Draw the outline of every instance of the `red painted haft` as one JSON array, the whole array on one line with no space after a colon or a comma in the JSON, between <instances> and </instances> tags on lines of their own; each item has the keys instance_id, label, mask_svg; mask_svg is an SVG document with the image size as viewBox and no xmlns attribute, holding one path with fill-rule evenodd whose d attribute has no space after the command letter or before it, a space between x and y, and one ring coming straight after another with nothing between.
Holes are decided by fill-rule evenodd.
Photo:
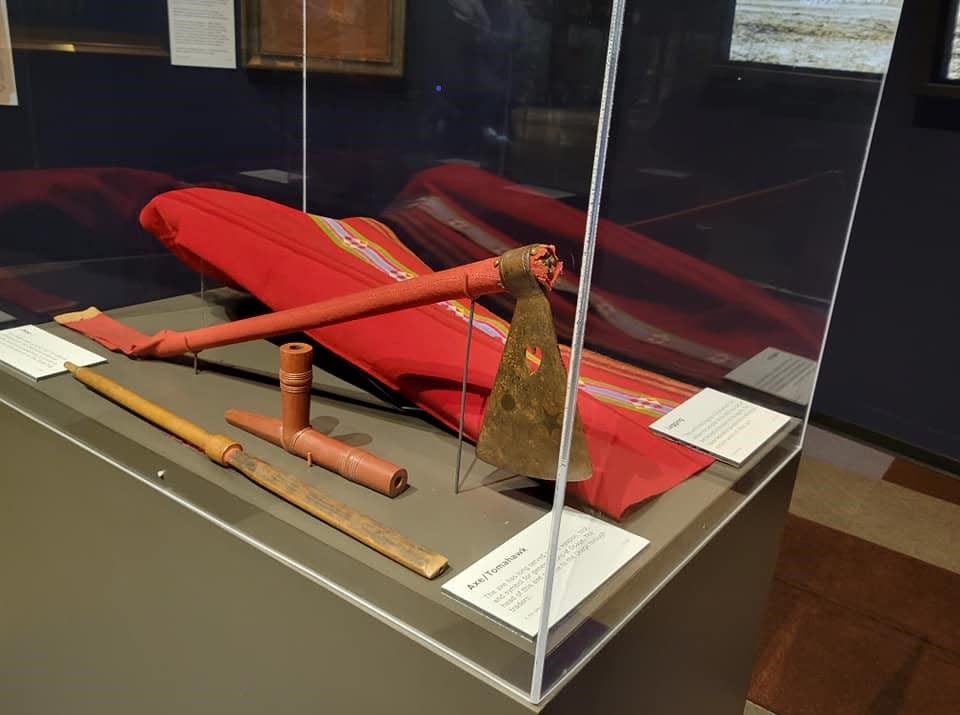
<instances>
[{"instance_id":1,"label":"red painted haft","mask_svg":"<svg viewBox=\"0 0 960 715\"><path fill-rule=\"evenodd\" d=\"M499 259L489 258L477 262L319 302L254 317L187 331L162 331L153 336L147 336L106 316L94 309L55 316L57 321L87 335L108 348L130 356L160 358L171 357L237 343L329 326L344 322L445 301L470 299L505 290L500 284ZM563 268L552 246L535 245L529 246L531 273L549 291Z\"/></svg>"}]
</instances>

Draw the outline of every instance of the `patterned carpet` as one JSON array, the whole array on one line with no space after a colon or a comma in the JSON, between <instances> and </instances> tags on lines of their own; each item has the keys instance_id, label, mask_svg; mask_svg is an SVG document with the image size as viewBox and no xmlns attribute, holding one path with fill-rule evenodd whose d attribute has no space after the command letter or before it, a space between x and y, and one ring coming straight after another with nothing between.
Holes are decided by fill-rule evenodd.
<instances>
[{"instance_id":1,"label":"patterned carpet","mask_svg":"<svg viewBox=\"0 0 960 715\"><path fill-rule=\"evenodd\" d=\"M788 521L766 619L762 643L749 696L750 700L780 715L958 715L960 702L960 576L811 521L791 516Z\"/></svg>"},{"instance_id":2,"label":"patterned carpet","mask_svg":"<svg viewBox=\"0 0 960 715\"><path fill-rule=\"evenodd\" d=\"M805 458L784 536L748 700L778 715L958 715L960 709L960 571L954 566L960 554L960 480L894 459L879 473L864 476L812 459Z\"/></svg>"}]
</instances>

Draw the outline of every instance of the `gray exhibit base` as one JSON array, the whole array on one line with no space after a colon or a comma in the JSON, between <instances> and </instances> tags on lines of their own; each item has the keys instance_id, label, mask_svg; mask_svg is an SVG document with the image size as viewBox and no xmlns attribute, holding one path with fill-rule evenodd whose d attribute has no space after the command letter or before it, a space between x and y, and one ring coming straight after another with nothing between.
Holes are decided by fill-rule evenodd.
<instances>
[{"instance_id":1,"label":"gray exhibit base","mask_svg":"<svg viewBox=\"0 0 960 715\"><path fill-rule=\"evenodd\" d=\"M796 455L557 695L538 706L520 703L257 549L19 413L0 406L0 448L4 457L0 484L0 540L4 572L0 600L0 710L11 715L67 713L209 714L378 713L613 713L738 715L742 712L768 590L798 462Z\"/></svg>"}]
</instances>

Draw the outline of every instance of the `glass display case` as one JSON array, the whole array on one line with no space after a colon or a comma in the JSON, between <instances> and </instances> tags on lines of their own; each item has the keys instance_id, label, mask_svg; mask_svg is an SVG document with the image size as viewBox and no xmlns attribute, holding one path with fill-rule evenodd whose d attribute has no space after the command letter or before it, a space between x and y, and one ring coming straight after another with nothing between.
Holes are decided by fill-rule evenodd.
<instances>
[{"instance_id":1,"label":"glass display case","mask_svg":"<svg viewBox=\"0 0 960 715\"><path fill-rule=\"evenodd\" d=\"M898 22L899 2L480 0L153 2L136 11L98 2L40 3L6 0L12 51L0 75L15 78L16 94L0 110L0 222L0 401L115 466L520 701L544 703L582 669L798 452L885 68ZM101 362L33 379L29 365L66 355L36 336L51 334L96 355ZM137 396L220 438L212 443L161 416L144 420Z\"/></svg>"}]
</instances>

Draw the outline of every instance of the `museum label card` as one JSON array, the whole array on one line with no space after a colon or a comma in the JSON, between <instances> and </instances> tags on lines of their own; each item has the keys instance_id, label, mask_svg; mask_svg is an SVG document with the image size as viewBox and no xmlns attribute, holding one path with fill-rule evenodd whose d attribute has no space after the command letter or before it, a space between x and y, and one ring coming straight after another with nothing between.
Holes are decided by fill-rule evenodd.
<instances>
[{"instance_id":1,"label":"museum label card","mask_svg":"<svg viewBox=\"0 0 960 715\"><path fill-rule=\"evenodd\" d=\"M740 467L759 449L792 419L788 416L712 389L706 388L682 403L668 414L651 424L651 429L657 433L683 443L712 455L722 461Z\"/></svg>"},{"instance_id":2,"label":"museum label card","mask_svg":"<svg viewBox=\"0 0 960 715\"><path fill-rule=\"evenodd\" d=\"M766 348L727 374L726 379L801 405L808 403L813 390L817 365L816 361L775 348Z\"/></svg>"},{"instance_id":3,"label":"museum label card","mask_svg":"<svg viewBox=\"0 0 960 715\"><path fill-rule=\"evenodd\" d=\"M536 636L539 625L546 565L551 514L548 513L444 584L441 590L529 637ZM550 618L551 627L561 620L649 544L648 540L596 518L565 507L561 522L557 564Z\"/></svg>"},{"instance_id":4,"label":"museum label card","mask_svg":"<svg viewBox=\"0 0 960 715\"><path fill-rule=\"evenodd\" d=\"M36 380L65 372L64 363L71 362L82 367L106 362L105 358L75 345L38 327L31 325L26 325L0 330L0 362L21 372Z\"/></svg>"},{"instance_id":5,"label":"museum label card","mask_svg":"<svg viewBox=\"0 0 960 715\"><path fill-rule=\"evenodd\" d=\"M167 0L171 65L182 66L233 69L237 68L235 35L234 0Z\"/></svg>"}]
</instances>

